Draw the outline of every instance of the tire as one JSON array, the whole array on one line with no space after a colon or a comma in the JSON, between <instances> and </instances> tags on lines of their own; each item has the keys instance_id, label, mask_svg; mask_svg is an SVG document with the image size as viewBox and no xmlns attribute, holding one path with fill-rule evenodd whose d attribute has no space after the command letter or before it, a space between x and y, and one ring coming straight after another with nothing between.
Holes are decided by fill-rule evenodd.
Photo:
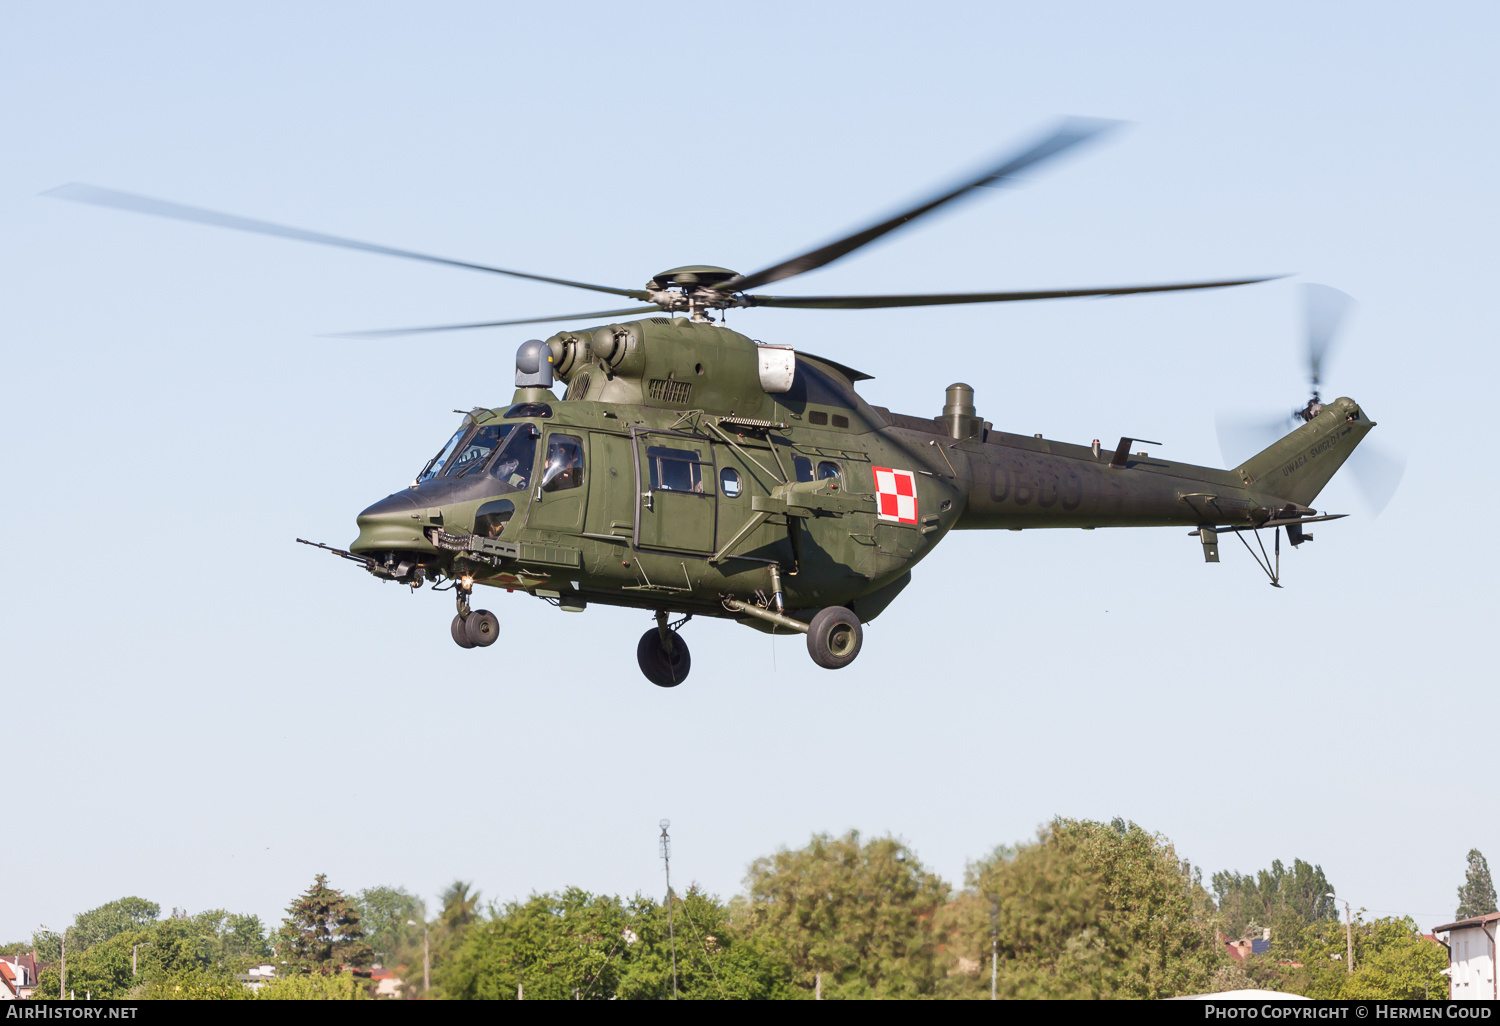
<instances>
[{"instance_id":1,"label":"tire","mask_svg":"<svg viewBox=\"0 0 1500 1026\"><path fill-rule=\"evenodd\" d=\"M659 629L653 628L642 635L637 647L637 657L642 673L655 685L665 688L675 687L686 679L690 671L691 659L687 644L679 634L673 634L673 652L670 656L663 647Z\"/></svg>"},{"instance_id":2,"label":"tire","mask_svg":"<svg viewBox=\"0 0 1500 1026\"><path fill-rule=\"evenodd\" d=\"M476 647L488 647L498 639L499 631L498 618L489 610L473 610L464 622L464 629L470 644Z\"/></svg>"},{"instance_id":3,"label":"tire","mask_svg":"<svg viewBox=\"0 0 1500 1026\"><path fill-rule=\"evenodd\" d=\"M463 617L456 614L451 624L451 634L454 641L461 647L467 649L475 647L474 643L468 638Z\"/></svg>"},{"instance_id":4,"label":"tire","mask_svg":"<svg viewBox=\"0 0 1500 1026\"><path fill-rule=\"evenodd\" d=\"M818 612L811 620L807 637L808 650L815 663L827 669L840 669L852 663L859 653L862 645L862 627L856 615L845 607L829 607Z\"/></svg>"}]
</instances>

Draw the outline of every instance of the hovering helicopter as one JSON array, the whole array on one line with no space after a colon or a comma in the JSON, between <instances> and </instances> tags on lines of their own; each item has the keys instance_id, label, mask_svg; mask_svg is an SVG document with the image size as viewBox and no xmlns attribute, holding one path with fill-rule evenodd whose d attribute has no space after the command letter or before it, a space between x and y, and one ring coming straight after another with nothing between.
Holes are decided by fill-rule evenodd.
<instances>
[{"instance_id":1,"label":"hovering helicopter","mask_svg":"<svg viewBox=\"0 0 1500 1026\"><path fill-rule=\"evenodd\" d=\"M1122 436L1115 446L1084 445L998 431L977 412L971 385L952 383L939 416L908 416L866 403L855 387L870 376L828 358L757 342L721 323L729 308L866 309L1168 292L1246 285L1266 278L1041 291L897 295L777 296L754 291L830 264L898 228L1096 137L1112 123L1072 119L982 173L878 223L751 274L700 264L659 272L639 290L584 283L345 239L90 186L66 185L48 195L114 208L552 283L624 297L643 305L589 313L355 333L366 338L570 320L606 323L524 342L516 353L514 394L504 406L474 409L410 484L357 515L358 536L347 550L299 539L356 563L380 580L455 591L451 639L465 649L493 645L501 627L494 613L473 606L476 585L533 595L573 613L593 603L651 610L656 622L636 646L640 669L656 686L675 687L688 676L692 658L679 629L694 616L724 617L766 632L802 632L812 660L829 670L848 666L861 652L864 629L909 585L913 569L950 530L1186 526L1199 539L1206 562L1218 562L1220 534L1275 530L1276 564L1260 545L1271 584L1278 586L1280 528L1295 547L1308 538L1304 525L1337 518L1309 505L1373 425L1353 399L1313 400L1300 426L1230 471L1175 463L1134 447L1159 444Z\"/></svg>"}]
</instances>

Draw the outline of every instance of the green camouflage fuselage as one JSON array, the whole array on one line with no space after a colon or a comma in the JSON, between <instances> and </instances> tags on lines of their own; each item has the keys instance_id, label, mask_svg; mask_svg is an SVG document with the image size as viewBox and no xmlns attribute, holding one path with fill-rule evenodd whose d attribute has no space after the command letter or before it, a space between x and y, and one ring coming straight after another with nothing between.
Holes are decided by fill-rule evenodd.
<instances>
[{"instance_id":1,"label":"green camouflage fuselage","mask_svg":"<svg viewBox=\"0 0 1500 1026\"><path fill-rule=\"evenodd\" d=\"M1234 471L1179 464L1114 446L1080 445L996 431L974 414L967 385L950 387L944 414L927 419L900 415L863 402L852 387L864 375L827 360L798 352L790 389L767 392L761 360L777 354L721 326L665 317L564 334L546 341L558 377L569 385L564 399L540 387L518 389L511 405L467 414L468 438L485 439L484 429L524 432L533 464L498 472L504 453L480 452L491 465L422 481L361 513L352 552L368 559L375 575L414 584L440 575L566 600L572 609L591 602L731 617L766 630L769 624L724 608L726 598L764 605L778 578L793 616L844 605L868 622L908 583L911 569L952 529L1249 526L1304 514L1317 493L1372 425L1350 399L1331 401L1318 416ZM572 463L556 475L551 463L566 458Z\"/></svg>"}]
</instances>

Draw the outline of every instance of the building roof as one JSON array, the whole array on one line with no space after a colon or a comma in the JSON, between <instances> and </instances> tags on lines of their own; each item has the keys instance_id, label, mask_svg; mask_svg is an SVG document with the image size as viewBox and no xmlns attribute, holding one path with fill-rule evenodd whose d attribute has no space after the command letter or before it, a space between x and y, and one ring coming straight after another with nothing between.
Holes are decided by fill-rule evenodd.
<instances>
[{"instance_id":1,"label":"building roof","mask_svg":"<svg viewBox=\"0 0 1500 1026\"><path fill-rule=\"evenodd\" d=\"M0 956L0 960L25 969L31 977L35 978L37 964L34 953L29 954Z\"/></svg>"},{"instance_id":2,"label":"building roof","mask_svg":"<svg viewBox=\"0 0 1500 1026\"><path fill-rule=\"evenodd\" d=\"M1432 929L1434 933L1454 930L1452 929L1480 928L1492 922L1500 921L1500 912L1494 912L1484 915L1472 917L1447 924L1437 926Z\"/></svg>"}]
</instances>

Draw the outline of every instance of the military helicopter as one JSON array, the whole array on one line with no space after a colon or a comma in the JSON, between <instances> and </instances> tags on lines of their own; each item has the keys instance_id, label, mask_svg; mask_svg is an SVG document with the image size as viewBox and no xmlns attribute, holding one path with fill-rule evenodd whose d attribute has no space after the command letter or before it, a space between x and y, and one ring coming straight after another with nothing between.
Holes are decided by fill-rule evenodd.
<instances>
[{"instance_id":1,"label":"military helicopter","mask_svg":"<svg viewBox=\"0 0 1500 1026\"><path fill-rule=\"evenodd\" d=\"M1309 505L1373 425L1353 399L1316 400L1299 427L1231 470L1169 462L1135 446L1161 444L1123 437L1112 448L998 431L977 412L971 385L952 383L938 416L910 416L872 405L856 392L868 375L828 358L753 340L721 323L729 308L867 309L1169 292L1246 285L1266 278L1041 291L896 295L778 296L755 291L827 265L920 218L1099 136L1113 123L1070 119L984 171L882 221L749 275L705 264L660 271L639 289L590 284L371 244L84 185L52 190L57 198L574 287L628 298L642 305L590 313L355 333L365 338L561 321L605 322L524 342L516 353L514 395L502 406L472 409L410 485L369 506L357 516L358 537L345 549L299 539L352 561L380 580L455 592L451 639L463 648L486 648L499 637L499 619L473 603L476 585L537 596L570 613L601 603L651 611L656 619L636 646L640 669L658 687L675 687L688 676L692 658L679 629L694 616L725 617L765 632L802 632L812 661L830 670L849 666L861 652L864 630L911 582L912 569L952 530L1185 526L1199 539L1206 561L1217 563L1219 534L1275 530L1276 564L1260 544L1271 583L1278 586L1280 528L1299 546L1308 523L1336 519Z\"/></svg>"}]
</instances>

